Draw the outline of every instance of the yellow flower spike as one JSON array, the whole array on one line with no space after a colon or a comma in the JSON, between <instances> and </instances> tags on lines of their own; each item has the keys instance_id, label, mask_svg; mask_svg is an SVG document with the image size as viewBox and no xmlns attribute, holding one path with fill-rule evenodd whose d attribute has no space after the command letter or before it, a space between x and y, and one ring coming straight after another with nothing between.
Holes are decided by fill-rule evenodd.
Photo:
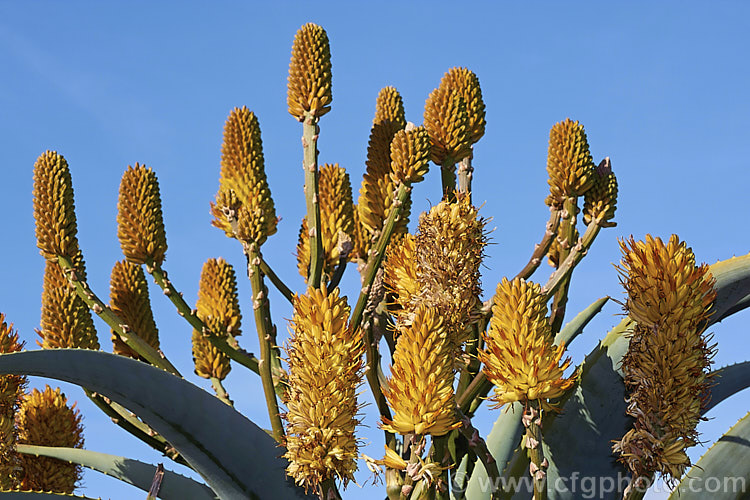
<instances>
[{"instance_id":1,"label":"yellow flower spike","mask_svg":"<svg viewBox=\"0 0 750 500\"><path fill-rule=\"evenodd\" d=\"M614 173L611 168L611 163L609 158L605 158L595 170L594 181L593 185L584 195L583 219L586 224L590 224L592 220L600 220L603 227L615 227L617 224L611 221L615 215L618 190L617 180Z\"/></svg>"},{"instance_id":2,"label":"yellow flower spike","mask_svg":"<svg viewBox=\"0 0 750 500\"><path fill-rule=\"evenodd\" d=\"M75 409L75 404L68 406L66 397L59 388L53 390L47 385L43 392L35 389L24 398L17 417L18 443L25 444L78 448L82 448L84 443L81 413ZM20 454L19 461L22 471L20 486L22 490L44 491L71 494L82 477L82 469L79 465L51 458Z\"/></svg>"},{"instance_id":3,"label":"yellow flower spike","mask_svg":"<svg viewBox=\"0 0 750 500\"><path fill-rule=\"evenodd\" d=\"M371 245L371 239L369 233L362 224L360 218L358 205L354 205L353 210L355 233L355 237L353 240L354 247L349 257L349 262L366 262L368 256L368 252Z\"/></svg>"},{"instance_id":4,"label":"yellow flower spike","mask_svg":"<svg viewBox=\"0 0 750 500\"><path fill-rule=\"evenodd\" d=\"M319 170L319 196L323 249L325 257L323 270L323 274L330 278L338 264L340 257L339 233L343 233L353 243L357 238L352 197L352 191L349 176L345 169L337 164L326 164ZM305 216L301 226L297 249L298 270L303 277L307 278L310 259L308 226Z\"/></svg>"},{"instance_id":5,"label":"yellow flower spike","mask_svg":"<svg viewBox=\"0 0 750 500\"><path fill-rule=\"evenodd\" d=\"M289 70L287 100L288 110L298 121L303 121L307 112L318 118L330 111L330 105L332 101L332 86L331 57L328 36L323 28L313 23L304 24L297 32L293 44Z\"/></svg>"},{"instance_id":6,"label":"yellow flower spike","mask_svg":"<svg viewBox=\"0 0 750 500\"><path fill-rule=\"evenodd\" d=\"M0 375L0 488L9 489L16 487L18 478L18 458L14 450L17 437L14 421L27 381L26 376L16 375ZM18 333L13 329L13 324L8 324L4 314L0 312L0 354L18 352L23 349L24 343L19 341Z\"/></svg>"},{"instance_id":7,"label":"yellow flower spike","mask_svg":"<svg viewBox=\"0 0 750 500\"><path fill-rule=\"evenodd\" d=\"M42 348L78 348L99 350L99 344L92 316L89 308L70 285L61 267L55 261L46 261L42 295L41 329L37 331L43 342L36 341ZM81 259L79 267L84 268Z\"/></svg>"},{"instance_id":8,"label":"yellow flower spike","mask_svg":"<svg viewBox=\"0 0 750 500\"><path fill-rule=\"evenodd\" d=\"M265 173L264 159L260 126L256 115L245 106L241 108L234 108L225 122L222 150L220 185L215 202L211 204L211 211L214 217L213 225L224 230L227 236L234 237L234 231L227 214L231 214L244 229L242 238L250 238L260 245L270 236L276 232L278 220ZM245 207L245 212L240 211L241 207Z\"/></svg>"},{"instance_id":9,"label":"yellow flower spike","mask_svg":"<svg viewBox=\"0 0 750 500\"><path fill-rule=\"evenodd\" d=\"M110 306L113 312L138 335L155 350L159 350L159 343L158 330L156 326L151 308L148 289L148 284L141 266L125 261L119 261L114 266L111 274L110 285ZM138 359L142 359L126 345L114 331L112 331L113 353Z\"/></svg>"},{"instance_id":10,"label":"yellow flower spike","mask_svg":"<svg viewBox=\"0 0 750 500\"><path fill-rule=\"evenodd\" d=\"M550 187L550 194L546 201L549 206L562 207L565 198L582 196L593 185L595 174L593 160L591 156L584 127L576 121L567 119L557 123L551 128L547 161L548 183Z\"/></svg>"},{"instance_id":11,"label":"yellow flower spike","mask_svg":"<svg viewBox=\"0 0 750 500\"><path fill-rule=\"evenodd\" d=\"M636 324L627 352L622 361L624 381L629 393L627 414L635 419L633 427L612 448L634 475L645 476L659 471L669 483L678 480L691 464L685 450L699 442L696 427L701 418L701 409L707 397L709 386L708 372L715 350L703 333L715 298L714 281L707 265L696 266L695 257L691 249L674 234L666 244L660 239L647 235L645 241L626 240L620 242L624 257L618 269L628 296L625 309Z\"/></svg>"},{"instance_id":12,"label":"yellow flower spike","mask_svg":"<svg viewBox=\"0 0 750 500\"><path fill-rule=\"evenodd\" d=\"M430 434L434 436L441 436L454 429L460 427L461 423L457 415L453 383L454 375L451 343L445 323L437 311L424 306L419 306L414 313L413 320L409 326L399 325L399 334L388 384L383 389L383 393L393 411L393 420L382 418L382 428L390 432L402 434Z\"/></svg>"},{"instance_id":13,"label":"yellow flower spike","mask_svg":"<svg viewBox=\"0 0 750 500\"><path fill-rule=\"evenodd\" d=\"M384 265L384 283L388 290L394 295L395 305L399 309L410 309L413 297L419 292L420 284L418 275L416 255L416 238L412 235L407 233L390 243L386 250L386 257Z\"/></svg>"},{"instance_id":14,"label":"yellow flower spike","mask_svg":"<svg viewBox=\"0 0 750 500\"><path fill-rule=\"evenodd\" d=\"M524 403L539 399L543 409L555 409L547 400L559 397L574 384L573 377L566 379L562 377L570 362L569 358L561 362L565 346L552 346L553 336L547 313L547 307L539 285L517 278L512 281L503 278L493 299L492 316L488 332L483 334L487 349L479 351L478 355L488 379L496 386L493 395L487 398L495 403L494 409L516 401Z\"/></svg>"},{"instance_id":15,"label":"yellow flower spike","mask_svg":"<svg viewBox=\"0 0 750 500\"><path fill-rule=\"evenodd\" d=\"M36 225L37 245L45 259L56 261L58 254L72 259L78 253L77 228L72 180L67 162L63 156L53 151L46 151L36 161L34 167L33 200L33 208Z\"/></svg>"},{"instance_id":16,"label":"yellow flower spike","mask_svg":"<svg viewBox=\"0 0 750 500\"><path fill-rule=\"evenodd\" d=\"M422 181L429 168L431 144L429 135L424 127L420 126L412 129L398 131L394 136L390 146L391 156L391 179L396 187L402 183L412 184Z\"/></svg>"},{"instance_id":17,"label":"yellow flower spike","mask_svg":"<svg viewBox=\"0 0 750 500\"><path fill-rule=\"evenodd\" d=\"M392 87L385 87L380 92L377 98L375 115L367 149L366 172L363 177L358 204L359 216L362 224L368 233L365 244L367 250L371 245L371 239L382 230L384 222L388 216L395 192L395 183L390 179L391 167L391 143L395 134L406 127L405 115L402 98L396 89ZM405 207L394 231L397 234L407 232L409 208Z\"/></svg>"},{"instance_id":18,"label":"yellow flower spike","mask_svg":"<svg viewBox=\"0 0 750 500\"><path fill-rule=\"evenodd\" d=\"M440 85L456 91L461 95L465 102L469 119L469 139L471 144L475 143L484 136L486 123L485 110L480 84L476 74L467 68L459 67L452 68L444 75Z\"/></svg>"},{"instance_id":19,"label":"yellow flower spike","mask_svg":"<svg viewBox=\"0 0 750 500\"><path fill-rule=\"evenodd\" d=\"M160 194L158 181L156 175L152 169L136 163L135 167L129 166L123 175L120 185L118 204L118 236L123 253L127 260L135 264L145 264L149 259L160 265L164 260L167 248L166 235L163 220Z\"/></svg>"},{"instance_id":20,"label":"yellow flower spike","mask_svg":"<svg viewBox=\"0 0 750 500\"><path fill-rule=\"evenodd\" d=\"M426 102L424 114L424 126L428 132L432 144L431 153L431 159L435 164L449 167L460 161L471 153L471 139L470 120L465 101L459 92L446 86L442 85L431 93Z\"/></svg>"},{"instance_id":21,"label":"yellow flower spike","mask_svg":"<svg viewBox=\"0 0 750 500\"><path fill-rule=\"evenodd\" d=\"M357 415L360 407L357 401L357 390L362 380L364 346L359 332L352 332L348 325L349 308L345 297L340 297L338 287L329 294L324 290L309 288L306 295L296 296L294 302L294 315L291 323L292 333L287 349L289 372L288 382L290 387L285 403L288 410L284 417L287 423L285 456L290 462L286 472L297 484L316 489L319 482L339 477L345 485L354 479L359 444L355 435L355 427L359 422Z\"/></svg>"},{"instance_id":22,"label":"yellow flower spike","mask_svg":"<svg viewBox=\"0 0 750 500\"><path fill-rule=\"evenodd\" d=\"M224 260L220 259L208 259L203 266L199 283L198 300L196 305L197 313L213 334L234 337L241 335L241 316L237 291L236 276L233 267ZM222 381L227 376L231 369L230 359L216 348L202 333L194 329L192 337L195 373L204 378L215 378Z\"/></svg>"}]
</instances>

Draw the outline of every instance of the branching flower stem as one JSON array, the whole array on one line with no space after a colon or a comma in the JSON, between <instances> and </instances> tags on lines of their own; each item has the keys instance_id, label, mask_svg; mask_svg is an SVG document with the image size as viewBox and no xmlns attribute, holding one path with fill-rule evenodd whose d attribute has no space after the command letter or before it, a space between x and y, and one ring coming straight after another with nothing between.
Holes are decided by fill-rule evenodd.
<instances>
[{"instance_id":1,"label":"branching flower stem","mask_svg":"<svg viewBox=\"0 0 750 500\"><path fill-rule=\"evenodd\" d=\"M536 244L534 251L529 261L526 265L515 277L527 280L536 271L545 256L549 250L557 234L562 216L562 211L552 208L550 218L545 227L545 233L540 243Z\"/></svg>"},{"instance_id":2,"label":"branching flower stem","mask_svg":"<svg viewBox=\"0 0 750 500\"><path fill-rule=\"evenodd\" d=\"M526 429L526 433L524 439L525 448L527 449L530 461L530 471L534 485L534 500L546 500L547 496L547 491L546 470L548 466L548 461L544 458L541 427L541 418L539 401L528 402L522 418L523 425Z\"/></svg>"},{"instance_id":3,"label":"branching flower stem","mask_svg":"<svg viewBox=\"0 0 750 500\"><path fill-rule=\"evenodd\" d=\"M472 164L473 154L473 145L472 148L472 152L459 162L457 170L458 184L458 188L459 192L466 194L471 198L471 182L473 175L473 168Z\"/></svg>"},{"instance_id":4,"label":"branching flower stem","mask_svg":"<svg viewBox=\"0 0 750 500\"><path fill-rule=\"evenodd\" d=\"M135 352L152 365L176 375L181 376L178 370L168 360L163 353L154 349L140 337L99 298L90 288L86 282L80 279L71 260L64 256L58 255L58 263L63 269L69 281L74 287L79 297L87 304L90 309L106 322L119 337Z\"/></svg>"},{"instance_id":5,"label":"branching flower stem","mask_svg":"<svg viewBox=\"0 0 750 500\"><path fill-rule=\"evenodd\" d=\"M455 164L451 164L447 165L441 165L441 172L442 188L443 198L448 200L451 202L455 202L456 181Z\"/></svg>"},{"instance_id":6,"label":"branching flower stem","mask_svg":"<svg viewBox=\"0 0 750 500\"><path fill-rule=\"evenodd\" d=\"M319 134L318 119L313 112L307 111L303 123L303 135L302 139L303 149L303 166L305 173L305 192L307 211L307 220L309 231L310 265L308 280L308 285L318 288L321 284L324 259L320 213L318 175L319 177L317 143Z\"/></svg>"},{"instance_id":7,"label":"branching flower stem","mask_svg":"<svg viewBox=\"0 0 750 500\"><path fill-rule=\"evenodd\" d=\"M574 241L578 209L576 197L567 197L563 204L562 220L558 239L559 247L558 265L562 264L571 252L571 247L577 243ZM564 318L568 297L568 293L570 282L570 275L567 275L561 282L554 293L554 297L550 315L550 321L553 333L559 332Z\"/></svg>"},{"instance_id":8,"label":"branching flower stem","mask_svg":"<svg viewBox=\"0 0 750 500\"><path fill-rule=\"evenodd\" d=\"M233 407L233 402L230 398L220 379L215 377L211 377L212 386L218 398L228 405Z\"/></svg>"},{"instance_id":9,"label":"branching flower stem","mask_svg":"<svg viewBox=\"0 0 750 500\"><path fill-rule=\"evenodd\" d=\"M337 489L334 478L329 478L324 480L320 484L320 490L319 495L321 500L341 500L341 496Z\"/></svg>"},{"instance_id":10,"label":"branching flower stem","mask_svg":"<svg viewBox=\"0 0 750 500\"><path fill-rule=\"evenodd\" d=\"M470 418L461 414L462 425L459 429L460 433L465 437L471 450L477 456L484 466L491 485L498 485L497 490L491 492L491 496L492 500L496 500L501 498L501 491L499 487L502 484L499 470L495 459L488 448L486 443L477 429L473 427Z\"/></svg>"}]
</instances>

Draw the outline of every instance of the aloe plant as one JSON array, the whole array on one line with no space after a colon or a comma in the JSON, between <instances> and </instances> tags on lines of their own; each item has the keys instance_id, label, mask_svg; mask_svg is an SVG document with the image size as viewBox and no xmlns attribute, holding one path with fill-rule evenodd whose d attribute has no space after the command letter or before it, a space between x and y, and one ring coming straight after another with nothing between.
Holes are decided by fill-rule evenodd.
<instances>
[{"instance_id":1,"label":"aloe plant","mask_svg":"<svg viewBox=\"0 0 750 500\"><path fill-rule=\"evenodd\" d=\"M568 347L612 300L605 295L565 322L572 275L603 229L614 227L618 185L609 157L595 164L583 125L567 118L551 127L548 153L549 217L525 267L499 280L492 300L481 302L480 271L488 238L485 218L472 201L473 147L485 134L485 109L478 77L467 68L451 68L426 101L423 126L406 122L402 97L390 86L378 95L358 204L354 205L350 177L342 166L317 164L321 120L332 107L330 47L322 27L308 23L298 30L292 50L287 99L289 113L301 123L304 190L307 212L299 230L296 267L304 279L304 293L294 294L264 259L261 246L281 228L266 176L259 119L246 107L232 109L225 126L217 195L210 205L214 225L235 241L245 258L253 296L240 300L234 268L221 258L205 262L196 307L189 306L165 268L167 240L156 171L138 163L124 172L118 199L118 236L125 259L114 266L109 305L90 287L78 241L72 178L66 159L57 152L44 152L34 166L34 203L37 243L46 262L40 350L23 352L16 333L0 316L0 487L7 498L69 497L83 466L141 488L148 498L340 498L362 464L384 479L388 499L579 498L589 484L597 498L640 498L658 476L676 485L676 495L694 497L695 485L732 480L732 490L712 491L714 498L734 498L750 473L743 442L749 435L746 415L693 466L685 451L698 442L696 424L710 408L750 385L750 362L714 369L708 327L750 306L750 254L704 266L679 237L621 240L625 317L577 367L566 354ZM170 460L169 468L85 449L80 435L67 446L32 441L27 435L78 433L36 416L25 389L30 374L76 384L117 425ZM161 349L143 270L150 274L191 330L196 374L210 381L213 393L184 379ZM237 411L222 381L233 371L262 387L271 429L262 429ZM430 161L440 169L442 200L419 216L415 231L408 232L412 187L430 174ZM371 390L386 452L381 459L361 454L362 390ZM281 338L271 311L268 282L294 307L289 339ZM33 483L33 474L59 475L64 465L75 472L58 492L19 491ZM356 263L363 283L358 297L345 298L338 286L350 263ZM258 358L239 346L241 322L254 324L260 347ZM91 313L95 313L111 327L114 355L101 350ZM492 429L476 428L473 418L483 404L498 412ZM554 269L546 279L533 282L546 258ZM56 407L77 423L74 411L58 396ZM202 479L196 481L179 474L187 469Z\"/></svg>"}]
</instances>

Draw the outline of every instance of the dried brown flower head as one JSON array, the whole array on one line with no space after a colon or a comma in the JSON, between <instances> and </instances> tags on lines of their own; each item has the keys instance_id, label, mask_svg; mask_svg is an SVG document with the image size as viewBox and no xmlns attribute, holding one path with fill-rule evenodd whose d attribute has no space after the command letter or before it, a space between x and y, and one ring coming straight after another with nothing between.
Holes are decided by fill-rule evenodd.
<instances>
[{"instance_id":1,"label":"dried brown flower head","mask_svg":"<svg viewBox=\"0 0 750 500\"><path fill-rule=\"evenodd\" d=\"M135 264L144 264L150 261L160 265L164 260L167 247L166 235L163 220L160 194L158 181L155 172L150 168L136 163L135 167L129 166L123 175L120 185L118 204L118 236L123 253L127 260Z\"/></svg>"},{"instance_id":2,"label":"dried brown flower head","mask_svg":"<svg viewBox=\"0 0 750 500\"><path fill-rule=\"evenodd\" d=\"M300 121L304 120L306 112L318 118L330 111L330 105L332 101L332 86L331 57L328 37L324 29L316 24L309 23L304 25L297 31L293 44L289 70L287 100L288 109L291 114Z\"/></svg>"},{"instance_id":3,"label":"dried brown flower head","mask_svg":"<svg viewBox=\"0 0 750 500\"><path fill-rule=\"evenodd\" d=\"M133 332L157 351L159 348L159 341L158 330L154 320L149 297L148 286L142 266L126 261L120 261L115 264L112 270L110 284L110 306L113 312L127 324ZM124 341L112 330L113 353L123 355L137 359L141 359L139 355L130 349Z\"/></svg>"}]
</instances>

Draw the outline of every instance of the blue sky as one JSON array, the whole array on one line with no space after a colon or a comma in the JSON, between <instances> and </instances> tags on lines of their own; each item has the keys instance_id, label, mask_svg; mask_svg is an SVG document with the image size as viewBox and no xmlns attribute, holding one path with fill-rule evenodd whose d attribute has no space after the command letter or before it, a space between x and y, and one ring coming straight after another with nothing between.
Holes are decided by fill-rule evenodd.
<instances>
[{"instance_id":1,"label":"blue sky","mask_svg":"<svg viewBox=\"0 0 750 500\"><path fill-rule=\"evenodd\" d=\"M111 267L121 256L116 236L116 197L120 177L126 166L141 162L156 169L161 186L169 247L165 268L191 304L195 301L201 264L209 257L225 256L242 274L243 258L239 246L210 225L209 204L218 186L221 131L230 109L246 104L260 119L270 188L283 222L262 249L268 261L294 290L303 289L293 253L304 206L299 125L286 111L286 77L294 32L307 21L321 24L330 36L333 61L333 109L321 121L320 162L338 162L349 170L356 191L360 183L376 95L382 86L395 85L404 98L408 120L420 124L425 98L451 66L467 66L479 76L487 109L487 135L476 145L474 199L495 228L482 279L489 295L502 276L515 274L525 263L547 220L545 159L550 126L568 116L585 124L595 161L610 155L620 186L616 228L604 230L574 276L569 309L571 315L602 295L623 296L612 263L619 260L617 237L678 234L692 246L699 261L712 262L750 251L750 234L743 223L750 177L750 114L747 22L750 4L738 2L531 3L481 2L462 7L442 2L315 3L165 2L0 2L0 208L3 230L0 306L31 346L39 323L43 262L35 246L31 200L33 162L46 149L57 150L69 160L75 186L80 238L93 288L106 297ZM87 448L157 462L160 458L100 416L78 388L64 386L85 414ZM190 329L155 288L151 297L166 354L189 379L211 389L191 372ZM719 346L716 366L749 358L742 313L712 328ZM227 385L240 410L262 426L267 423L258 381L236 366ZM748 410L748 393L721 404L700 427L707 441L715 439ZM617 304L610 304L570 350L578 362L620 318ZM136 490L94 473L86 473L82 494L120 500L138 495ZM439 201L439 177L434 173L414 191L415 212ZM377 456L383 449L372 408L366 410L366 454ZM281 333L292 312L277 293L272 293L272 310ZM246 307L242 345L258 352L250 310ZM354 488L347 498L382 498L381 490ZM345 289L351 296L359 280L353 266L345 278ZM495 415L486 411L478 417L478 428L488 430ZM109 329L97 322L101 341L109 349ZM240 282L242 304L249 304L249 283ZM546 281L547 268L534 278Z\"/></svg>"}]
</instances>

